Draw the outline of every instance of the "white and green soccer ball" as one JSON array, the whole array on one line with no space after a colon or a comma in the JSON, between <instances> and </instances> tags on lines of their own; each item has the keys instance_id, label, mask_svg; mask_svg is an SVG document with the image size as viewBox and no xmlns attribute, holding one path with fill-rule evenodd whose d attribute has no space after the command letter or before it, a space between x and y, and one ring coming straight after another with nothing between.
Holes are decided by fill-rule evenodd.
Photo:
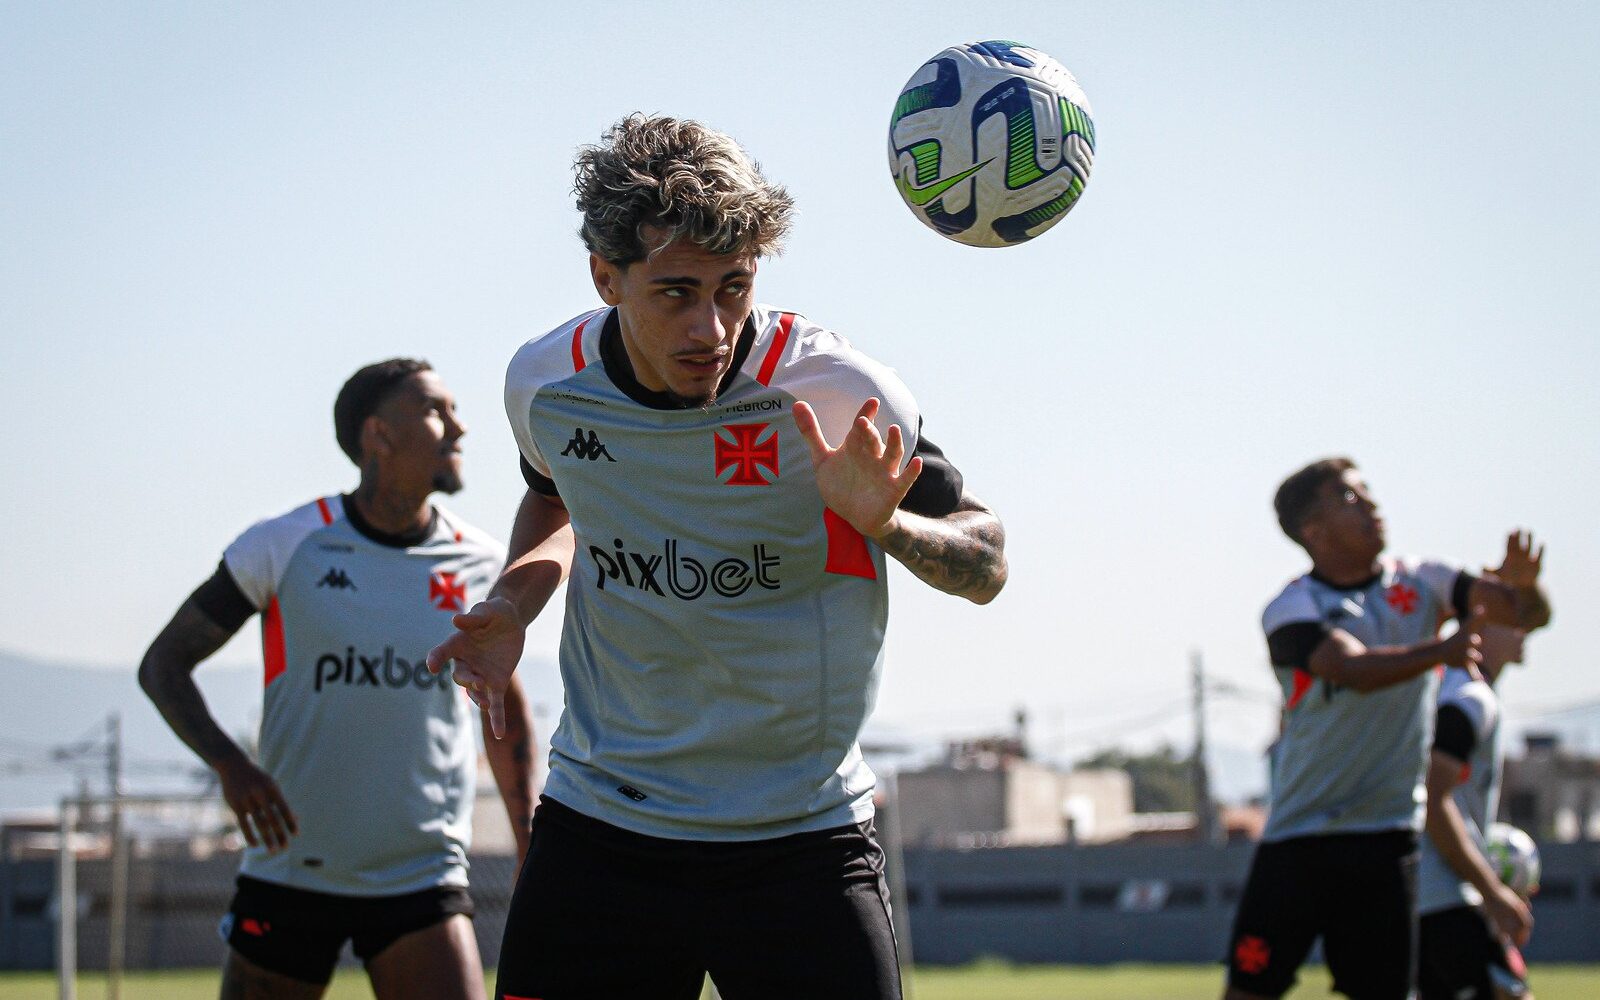
<instances>
[{"instance_id":1,"label":"white and green soccer ball","mask_svg":"<svg viewBox=\"0 0 1600 1000\"><path fill-rule=\"evenodd\" d=\"M1541 871L1540 859L1536 844L1526 832L1512 825L1498 822L1490 825L1486 832L1487 858L1502 882L1523 897L1530 897L1538 891Z\"/></svg>"},{"instance_id":2,"label":"white and green soccer ball","mask_svg":"<svg viewBox=\"0 0 1600 1000\"><path fill-rule=\"evenodd\" d=\"M888 136L889 165L902 199L920 220L942 235L970 246L1006 247L1032 239L1059 222L1077 202L1089 180L1095 145L1095 129L1089 104L1073 75L1052 57L1015 41L987 41L951 46L930 59L908 80L895 105Z\"/></svg>"}]
</instances>

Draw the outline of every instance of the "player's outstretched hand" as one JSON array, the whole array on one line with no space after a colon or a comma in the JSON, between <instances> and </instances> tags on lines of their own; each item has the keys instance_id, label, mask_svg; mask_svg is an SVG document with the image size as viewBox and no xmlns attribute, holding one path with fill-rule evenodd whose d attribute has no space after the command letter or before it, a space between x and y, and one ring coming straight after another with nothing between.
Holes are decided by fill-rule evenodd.
<instances>
[{"instance_id":1,"label":"player's outstretched hand","mask_svg":"<svg viewBox=\"0 0 1600 1000\"><path fill-rule=\"evenodd\" d=\"M429 653L426 661L429 670L437 675L453 659L452 678L464 688L471 700L487 713L494 738L501 739L505 730L504 693L520 660L525 639L525 629L512 603L503 597L492 597L451 618L457 631Z\"/></svg>"},{"instance_id":2,"label":"player's outstretched hand","mask_svg":"<svg viewBox=\"0 0 1600 1000\"><path fill-rule=\"evenodd\" d=\"M1482 680L1479 668L1483 660L1482 651L1482 631L1489 622L1486 607L1482 605L1475 605L1467 619L1446 642L1446 663L1462 667L1475 679Z\"/></svg>"},{"instance_id":3,"label":"player's outstretched hand","mask_svg":"<svg viewBox=\"0 0 1600 1000\"><path fill-rule=\"evenodd\" d=\"M1484 902L1486 912L1496 930L1518 947L1524 947L1529 940L1534 923L1530 907L1515 891L1504 885L1500 885L1495 892L1485 894Z\"/></svg>"},{"instance_id":4,"label":"player's outstretched hand","mask_svg":"<svg viewBox=\"0 0 1600 1000\"><path fill-rule=\"evenodd\" d=\"M897 507L921 472L922 460L914 456L902 471L900 465L905 455L905 441L899 425L891 425L886 436L880 435L873 421L881 404L875 396L862 405L847 435L837 448L831 447L825 439L814 411L806 402L796 402L792 415L797 428L809 447L819 492L826 506L867 537L879 538L887 529Z\"/></svg>"},{"instance_id":5,"label":"player's outstretched hand","mask_svg":"<svg viewBox=\"0 0 1600 1000\"><path fill-rule=\"evenodd\" d=\"M274 778L241 755L217 768L223 797L235 815L242 833L250 846L265 846L269 852L276 852L286 847L290 836L298 834L298 822Z\"/></svg>"},{"instance_id":6,"label":"player's outstretched hand","mask_svg":"<svg viewBox=\"0 0 1600 1000\"><path fill-rule=\"evenodd\" d=\"M1492 571L1497 578L1509 586L1520 589L1530 588L1536 584L1541 568L1544 547L1542 543L1536 545L1531 532L1519 529L1508 533L1505 554L1500 567Z\"/></svg>"}]
</instances>

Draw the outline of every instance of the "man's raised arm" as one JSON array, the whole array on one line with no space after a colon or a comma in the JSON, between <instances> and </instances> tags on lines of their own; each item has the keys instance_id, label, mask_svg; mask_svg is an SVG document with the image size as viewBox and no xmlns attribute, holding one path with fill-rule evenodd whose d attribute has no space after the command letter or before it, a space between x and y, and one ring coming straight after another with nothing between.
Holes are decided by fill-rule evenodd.
<instances>
[{"instance_id":1,"label":"man's raised arm","mask_svg":"<svg viewBox=\"0 0 1600 1000\"><path fill-rule=\"evenodd\" d=\"M529 491L523 497L512 529L506 567L486 599L451 620L458 630L427 655L428 668L436 674L453 659L452 677L487 714L494 738L505 736L505 692L522 654L526 627L539 614L570 571L575 543L568 514L560 499Z\"/></svg>"},{"instance_id":2,"label":"man's raised arm","mask_svg":"<svg viewBox=\"0 0 1600 1000\"><path fill-rule=\"evenodd\" d=\"M793 412L796 425L811 451L819 491L829 508L907 567L915 576L937 589L984 605L1002 590L1007 576L1003 527L994 512L972 496L964 494L956 510L942 517L928 517L898 508L922 469L922 459L914 457L901 468L906 444L899 425L892 425L886 435L880 435L873 421L881 404L875 397L864 403L845 438L836 449L827 443L812 407L797 401Z\"/></svg>"}]
</instances>

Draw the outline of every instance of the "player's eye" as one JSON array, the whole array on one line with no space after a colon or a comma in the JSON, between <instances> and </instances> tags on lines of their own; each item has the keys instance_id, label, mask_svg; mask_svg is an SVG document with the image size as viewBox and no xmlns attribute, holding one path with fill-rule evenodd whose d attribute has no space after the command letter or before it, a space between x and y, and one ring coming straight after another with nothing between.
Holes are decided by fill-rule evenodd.
<instances>
[{"instance_id":1,"label":"player's eye","mask_svg":"<svg viewBox=\"0 0 1600 1000\"><path fill-rule=\"evenodd\" d=\"M737 283L728 285L723 288L724 293L730 296L737 297L742 297L749 293L750 289L750 285L743 283Z\"/></svg>"},{"instance_id":2,"label":"player's eye","mask_svg":"<svg viewBox=\"0 0 1600 1000\"><path fill-rule=\"evenodd\" d=\"M680 287L669 287L662 290L663 295L670 298L680 299L687 296L687 289Z\"/></svg>"}]
</instances>

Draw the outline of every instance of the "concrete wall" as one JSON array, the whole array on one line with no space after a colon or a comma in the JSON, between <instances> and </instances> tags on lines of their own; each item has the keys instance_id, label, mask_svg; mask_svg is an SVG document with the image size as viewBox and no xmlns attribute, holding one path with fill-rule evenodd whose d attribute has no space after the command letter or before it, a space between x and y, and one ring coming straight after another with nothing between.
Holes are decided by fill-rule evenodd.
<instances>
[{"instance_id":1,"label":"concrete wall","mask_svg":"<svg viewBox=\"0 0 1600 1000\"><path fill-rule=\"evenodd\" d=\"M1035 963L1220 962L1254 846L1242 844L1222 848L1126 845L1019 847L964 850L906 848L906 884L915 958L920 963L964 963L987 955ZM1525 956L1531 961L1600 962L1600 844L1543 844L1544 888L1533 904L1537 928Z\"/></svg>"},{"instance_id":2,"label":"concrete wall","mask_svg":"<svg viewBox=\"0 0 1600 1000\"><path fill-rule=\"evenodd\" d=\"M987 955L1043 963L1212 962L1221 957L1252 849L1249 844L1218 848L1141 845L1100 845L972 849L905 849L906 900L917 961L936 964L963 963ZM215 929L231 894L236 859L219 858L201 862L136 860L129 871L132 893L127 960L128 968L219 967L225 951ZM1534 902L1537 930L1526 954L1530 961L1600 962L1600 843L1543 844L1544 889ZM50 862L0 862L0 969L46 969L54 966L53 866ZM473 859L474 896L480 912L475 923L485 964L495 965L514 873L509 856L486 856ZM105 967L109 872L105 862L80 863L80 968Z\"/></svg>"}]
</instances>

